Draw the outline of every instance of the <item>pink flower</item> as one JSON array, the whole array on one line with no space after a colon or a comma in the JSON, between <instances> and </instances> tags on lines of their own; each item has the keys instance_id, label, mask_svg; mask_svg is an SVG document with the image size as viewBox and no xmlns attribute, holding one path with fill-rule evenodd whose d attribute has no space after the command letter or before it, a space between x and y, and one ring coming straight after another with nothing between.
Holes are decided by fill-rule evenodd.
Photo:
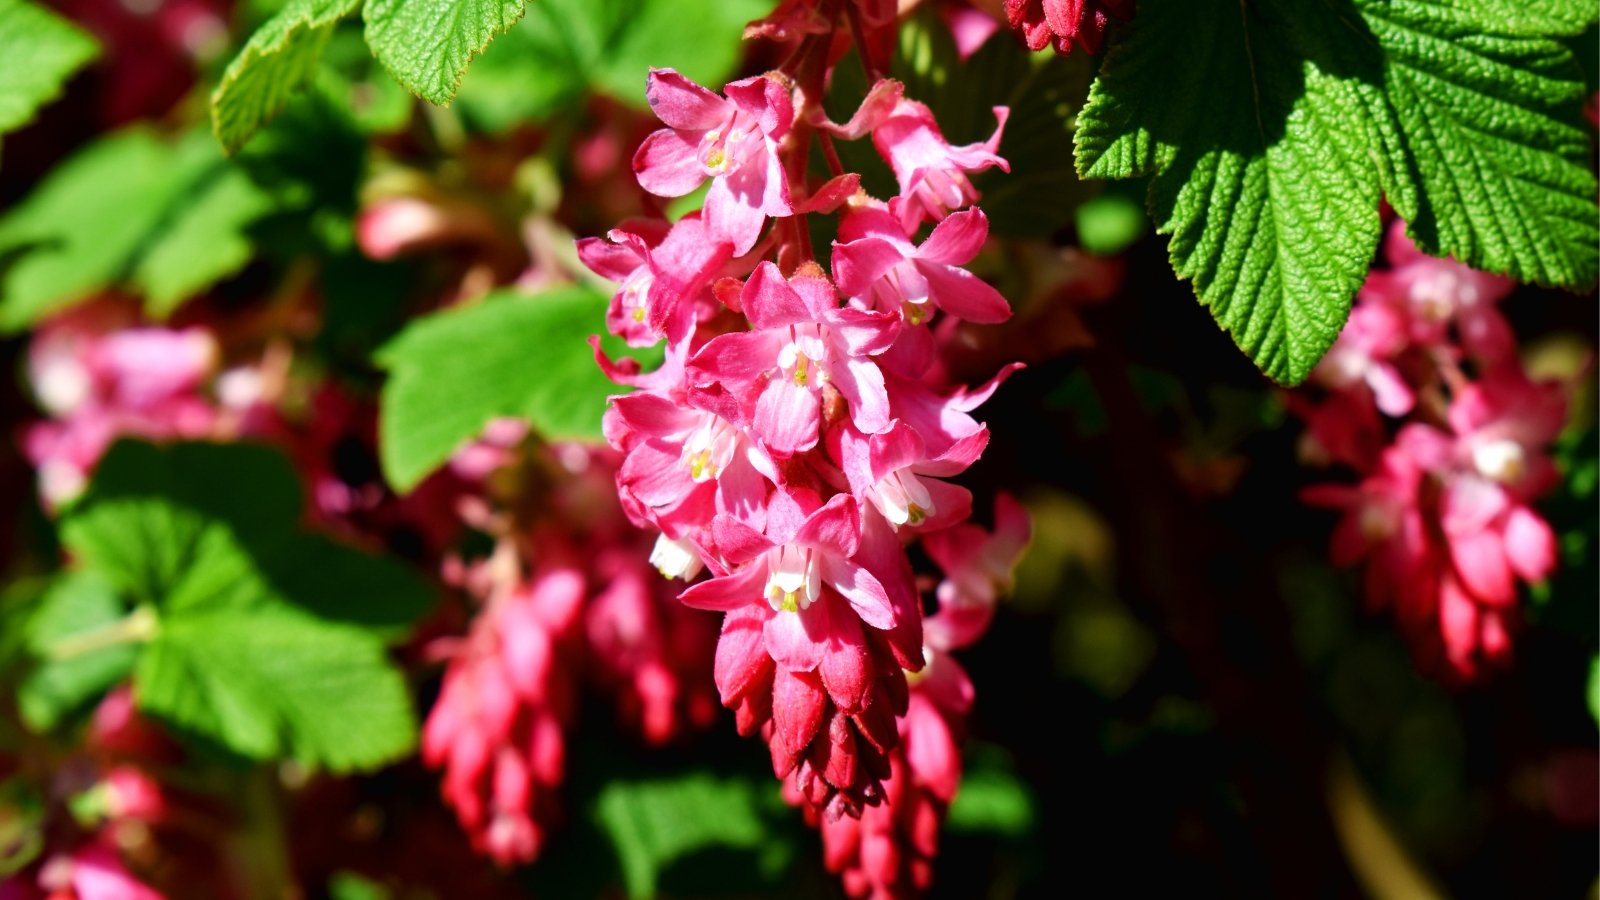
<instances>
[{"instance_id":1,"label":"pink flower","mask_svg":"<svg viewBox=\"0 0 1600 900\"><path fill-rule=\"evenodd\" d=\"M778 478L772 460L735 425L713 412L683 407L657 394L641 392L615 398L611 415L613 444L628 451L616 476L624 508L640 526L660 529L669 540L690 538L706 544L710 536L703 533L716 513L727 513L758 529L763 528L769 482ZM693 576L688 567L694 564L685 556L671 566L672 577Z\"/></svg>"},{"instance_id":2,"label":"pink flower","mask_svg":"<svg viewBox=\"0 0 1600 900\"><path fill-rule=\"evenodd\" d=\"M1415 404L1415 395L1391 360L1408 347L1407 322L1400 312L1389 306L1363 303L1356 306L1334 345L1313 371L1313 377L1335 390L1344 390L1356 384L1363 384L1370 389L1377 406L1386 415L1397 417L1407 414Z\"/></svg>"},{"instance_id":3,"label":"pink flower","mask_svg":"<svg viewBox=\"0 0 1600 900\"><path fill-rule=\"evenodd\" d=\"M1428 256L1419 251L1405 234L1405 223L1397 219L1390 227L1384 246L1393 269L1372 272L1361 294L1396 306L1408 314L1411 342L1423 346L1441 346L1451 342L1450 327L1454 325L1466 352L1495 365L1515 354L1515 337L1495 306L1514 286L1512 279L1478 271L1456 261Z\"/></svg>"},{"instance_id":4,"label":"pink flower","mask_svg":"<svg viewBox=\"0 0 1600 900\"><path fill-rule=\"evenodd\" d=\"M953 445L943 457L929 459L922 440L911 427L896 420L884 434L865 435L847 426L836 430L832 448L855 496L869 502L896 530L904 526L933 532L965 520L971 512L971 496L966 490L938 479L959 474L974 462L986 444L987 429L978 434L983 439Z\"/></svg>"},{"instance_id":5,"label":"pink flower","mask_svg":"<svg viewBox=\"0 0 1600 900\"><path fill-rule=\"evenodd\" d=\"M135 877L127 868L115 847L102 836L81 846L70 855L56 856L45 863L38 876L38 885L42 893L35 895L53 900L162 900L163 895Z\"/></svg>"},{"instance_id":6,"label":"pink flower","mask_svg":"<svg viewBox=\"0 0 1600 900\"><path fill-rule=\"evenodd\" d=\"M590 237L577 241L579 257L593 272L620 284L607 310L608 330L624 338L631 346L651 346L665 337L674 344L684 339L694 320L694 304L705 291L712 275L730 258L731 245L711 239L699 216L690 214L671 226L661 222L643 221L610 231L607 241Z\"/></svg>"},{"instance_id":7,"label":"pink flower","mask_svg":"<svg viewBox=\"0 0 1600 900\"><path fill-rule=\"evenodd\" d=\"M906 233L912 233L922 221L940 221L947 215L976 201L979 195L968 178L968 174L996 166L1009 173L1009 163L996 153L1009 110L1005 107L994 107L997 124L995 132L983 143L954 147L946 141L928 108L919 102L902 99L888 118L873 133L873 143L895 173L899 186L899 196L891 206Z\"/></svg>"},{"instance_id":8,"label":"pink flower","mask_svg":"<svg viewBox=\"0 0 1600 900\"><path fill-rule=\"evenodd\" d=\"M716 700L711 691L711 663L716 640L715 619L677 604L673 591L640 558L632 541L602 550L596 563L607 584L589 603L585 612L585 629L589 647L605 681L618 692L623 717L635 725L646 740L656 745L668 742L691 726L705 727L715 715Z\"/></svg>"},{"instance_id":9,"label":"pink flower","mask_svg":"<svg viewBox=\"0 0 1600 900\"><path fill-rule=\"evenodd\" d=\"M818 440L826 391L837 391L846 403L853 423L861 430L872 434L888 428L890 406L882 372L869 357L888 349L898 332L899 321L890 315L837 306L833 287L814 265L787 282L771 262L762 262L745 285L739 299L754 331L721 335L707 343L689 362L689 380L695 391L690 401L704 408L716 408L718 394L729 396L741 421L748 422L752 435L775 456L788 456L814 447Z\"/></svg>"},{"instance_id":10,"label":"pink flower","mask_svg":"<svg viewBox=\"0 0 1600 900\"><path fill-rule=\"evenodd\" d=\"M926 643L940 652L970 645L983 633L992 617L997 599L1012 589L1014 571L1031 540L1031 522L1023 506L1009 494L1001 493L995 497L994 529L990 532L968 522L924 536L924 548L944 573L944 578L936 587L939 611L925 622Z\"/></svg>"},{"instance_id":11,"label":"pink flower","mask_svg":"<svg viewBox=\"0 0 1600 900\"><path fill-rule=\"evenodd\" d=\"M860 543L859 514L854 499L842 493L805 515L801 500L783 492L774 495L766 536L757 533L733 519L722 518L719 546L729 563L740 567L726 575L695 584L682 593L680 601L694 608L728 611L751 607L762 611L764 642L769 655L786 671L811 671L826 663L824 677L841 708L858 709L866 676L859 658L848 659L836 652L843 646L861 645L861 623L878 630L894 627L896 616L882 585L873 574L852 560Z\"/></svg>"},{"instance_id":12,"label":"pink flower","mask_svg":"<svg viewBox=\"0 0 1600 900\"><path fill-rule=\"evenodd\" d=\"M767 217L790 216L789 184L776 146L792 125L794 114L787 88L774 78L760 75L727 85L724 99L670 69L652 69L648 80L647 99L653 111L668 127L651 134L634 154L633 167L641 186L659 196L676 197L692 192L708 177L714 179L705 204L704 220L712 238L732 244L734 255L741 255L753 248Z\"/></svg>"},{"instance_id":13,"label":"pink flower","mask_svg":"<svg viewBox=\"0 0 1600 900\"><path fill-rule=\"evenodd\" d=\"M104 778L107 812L112 819L132 818L150 822L160 821L168 815L170 807L160 783L140 768L128 765L117 765L108 771Z\"/></svg>"},{"instance_id":14,"label":"pink flower","mask_svg":"<svg viewBox=\"0 0 1600 900\"><path fill-rule=\"evenodd\" d=\"M912 246L905 230L886 209L861 205L846 216L839 230L844 243L835 242L832 263L840 291L849 298L860 299L865 307L902 314L911 325L921 324L935 307L967 321L990 324L1004 321L1012 315L1008 302L992 287L962 267L976 257L987 237L988 223L981 210L973 209L952 214L939 223L921 246Z\"/></svg>"},{"instance_id":15,"label":"pink flower","mask_svg":"<svg viewBox=\"0 0 1600 900\"><path fill-rule=\"evenodd\" d=\"M1306 489L1301 496L1308 504L1344 511L1333 533L1330 556L1336 566L1349 566L1366 559L1365 593L1374 605L1394 604L1402 622L1418 624L1431 620L1436 604L1437 579L1434 549L1428 535L1426 519L1419 503L1424 471L1402 450L1392 447L1383 453L1377 469L1357 486L1324 484Z\"/></svg>"}]
</instances>

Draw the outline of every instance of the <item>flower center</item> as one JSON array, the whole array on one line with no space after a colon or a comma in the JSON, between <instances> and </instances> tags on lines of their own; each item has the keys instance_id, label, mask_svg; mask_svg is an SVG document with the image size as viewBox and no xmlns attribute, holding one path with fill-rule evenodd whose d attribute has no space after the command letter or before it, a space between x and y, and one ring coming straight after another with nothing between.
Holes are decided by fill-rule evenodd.
<instances>
[{"instance_id":1,"label":"flower center","mask_svg":"<svg viewBox=\"0 0 1600 900\"><path fill-rule=\"evenodd\" d=\"M915 474L905 468L891 473L880 480L865 492L866 497L896 529L903 525L917 526L936 511L935 505L926 487Z\"/></svg>"},{"instance_id":2,"label":"flower center","mask_svg":"<svg viewBox=\"0 0 1600 900\"><path fill-rule=\"evenodd\" d=\"M785 545L769 555L769 574L764 591L764 597L775 611L796 611L808 608L821 594L820 568L812 550L790 545Z\"/></svg>"},{"instance_id":3,"label":"flower center","mask_svg":"<svg viewBox=\"0 0 1600 900\"><path fill-rule=\"evenodd\" d=\"M1358 526L1361 534L1371 543L1378 543L1388 540L1398 529L1394 511L1389 505L1380 503L1368 503L1363 506L1359 515Z\"/></svg>"},{"instance_id":4,"label":"flower center","mask_svg":"<svg viewBox=\"0 0 1600 900\"><path fill-rule=\"evenodd\" d=\"M714 479L732 462L740 435L738 430L721 417L708 413L697 428L690 434L683 447L682 459L689 468L692 480L699 484Z\"/></svg>"},{"instance_id":5,"label":"flower center","mask_svg":"<svg viewBox=\"0 0 1600 900\"><path fill-rule=\"evenodd\" d=\"M622 285L620 303L622 308L633 322L644 322L647 314L646 302L654 277L648 266L640 266Z\"/></svg>"},{"instance_id":6,"label":"flower center","mask_svg":"<svg viewBox=\"0 0 1600 900\"><path fill-rule=\"evenodd\" d=\"M750 127L748 114L740 112L733 115L723 127L709 130L703 134L696 154L706 174L713 177L726 175L736 170L750 153L755 144L751 139L759 136L754 128Z\"/></svg>"},{"instance_id":7,"label":"flower center","mask_svg":"<svg viewBox=\"0 0 1600 900\"><path fill-rule=\"evenodd\" d=\"M820 386L829 380L827 370L818 364L826 358L826 348L815 326L801 326L795 330L793 338L780 350L777 361L777 367L798 386Z\"/></svg>"},{"instance_id":8,"label":"flower center","mask_svg":"<svg viewBox=\"0 0 1600 900\"><path fill-rule=\"evenodd\" d=\"M1424 321L1435 323L1444 322L1452 316L1459 302L1467 301L1463 283L1453 272L1439 271L1414 283L1411 290L1411 300Z\"/></svg>"},{"instance_id":9,"label":"flower center","mask_svg":"<svg viewBox=\"0 0 1600 900\"><path fill-rule=\"evenodd\" d=\"M1472 458L1475 468L1485 477L1504 484L1513 484L1521 479L1526 470L1526 461L1524 449L1518 442L1508 439L1501 439L1475 446L1472 451Z\"/></svg>"}]
</instances>

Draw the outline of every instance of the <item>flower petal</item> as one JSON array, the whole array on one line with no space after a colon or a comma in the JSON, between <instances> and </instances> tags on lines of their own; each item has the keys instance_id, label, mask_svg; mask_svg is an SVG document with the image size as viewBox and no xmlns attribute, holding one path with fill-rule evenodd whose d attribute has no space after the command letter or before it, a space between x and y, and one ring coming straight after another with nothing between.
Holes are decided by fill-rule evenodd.
<instances>
[{"instance_id":1,"label":"flower petal","mask_svg":"<svg viewBox=\"0 0 1600 900\"><path fill-rule=\"evenodd\" d=\"M886 591L878 579L863 567L849 560L828 556L822 560L822 577L825 582L843 595L865 624L884 631L895 626L897 618Z\"/></svg>"},{"instance_id":2,"label":"flower petal","mask_svg":"<svg viewBox=\"0 0 1600 900\"><path fill-rule=\"evenodd\" d=\"M648 136L635 153L632 163L639 184L647 191L658 196L675 197L690 193L704 181L706 176L697 156L697 144L676 131L669 129L661 129Z\"/></svg>"},{"instance_id":3,"label":"flower petal","mask_svg":"<svg viewBox=\"0 0 1600 900\"><path fill-rule=\"evenodd\" d=\"M914 257L927 262L954 266L964 266L978 255L987 239L989 230L986 216L977 207L950 214L934 228L928 237L917 249Z\"/></svg>"},{"instance_id":4,"label":"flower petal","mask_svg":"<svg viewBox=\"0 0 1600 900\"><path fill-rule=\"evenodd\" d=\"M776 612L765 621L764 636L768 652L781 669L793 672L814 670L821 662L825 649L824 642L826 637L821 627L811 628L814 618L826 616L820 609L815 615L810 611L819 607L814 602L810 608L793 612L785 611Z\"/></svg>"},{"instance_id":5,"label":"flower petal","mask_svg":"<svg viewBox=\"0 0 1600 900\"><path fill-rule=\"evenodd\" d=\"M918 261L917 270L927 279L929 300L943 311L966 321L982 324L995 324L1009 319L1012 313L1008 301L993 287L964 268Z\"/></svg>"},{"instance_id":6,"label":"flower petal","mask_svg":"<svg viewBox=\"0 0 1600 900\"><path fill-rule=\"evenodd\" d=\"M679 601L690 608L723 611L731 611L757 603L765 605L762 590L767 573L767 567L759 561L745 566L727 575L709 579L690 586L679 595Z\"/></svg>"},{"instance_id":7,"label":"flower petal","mask_svg":"<svg viewBox=\"0 0 1600 900\"><path fill-rule=\"evenodd\" d=\"M815 394L807 388L794 383L791 379L780 377L771 381L763 391L757 403L752 429L756 437L771 451L781 457L810 449L817 444L820 421L820 402Z\"/></svg>"},{"instance_id":8,"label":"flower petal","mask_svg":"<svg viewBox=\"0 0 1600 900\"><path fill-rule=\"evenodd\" d=\"M647 81L646 99L652 110L660 120L670 128L703 132L717 127L732 111L730 102L670 68L651 69Z\"/></svg>"}]
</instances>

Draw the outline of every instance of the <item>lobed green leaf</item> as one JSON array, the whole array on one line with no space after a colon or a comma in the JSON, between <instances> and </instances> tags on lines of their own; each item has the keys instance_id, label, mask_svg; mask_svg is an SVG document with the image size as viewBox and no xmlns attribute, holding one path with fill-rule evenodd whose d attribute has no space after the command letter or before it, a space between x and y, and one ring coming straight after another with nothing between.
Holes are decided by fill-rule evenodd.
<instances>
[{"instance_id":1,"label":"lobed green leaf","mask_svg":"<svg viewBox=\"0 0 1600 900\"><path fill-rule=\"evenodd\" d=\"M402 85L426 100L439 105L448 105L454 98L472 58L483 52L493 38L509 29L523 16L526 0L367 0L364 13L366 39L375 56Z\"/></svg>"},{"instance_id":2,"label":"lobed green leaf","mask_svg":"<svg viewBox=\"0 0 1600 900\"><path fill-rule=\"evenodd\" d=\"M289 757L339 770L376 766L410 752L417 726L402 674L388 661L385 642L398 636L432 601L427 587L402 565L298 531L300 486L286 458L271 449L246 445L177 444L166 448L125 440L107 452L86 495L66 513L62 540L109 599L95 616L72 612L78 630L118 616L131 604L138 628L119 643L120 677L133 667L136 703L179 729L252 759ZM107 687L103 677L85 691Z\"/></svg>"},{"instance_id":3,"label":"lobed green leaf","mask_svg":"<svg viewBox=\"0 0 1600 900\"><path fill-rule=\"evenodd\" d=\"M239 55L229 65L211 98L212 128L217 139L229 154L243 146L259 129L279 113L290 98L306 84L316 72L324 49L339 21L357 12L363 0L292 0L253 33Z\"/></svg>"},{"instance_id":4,"label":"lobed green leaf","mask_svg":"<svg viewBox=\"0 0 1600 900\"><path fill-rule=\"evenodd\" d=\"M6 48L0 55L0 133L12 131L28 123L39 108L56 98L69 77L98 54L100 48L93 38L67 21L25 0L0 0L0 47Z\"/></svg>"},{"instance_id":5,"label":"lobed green leaf","mask_svg":"<svg viewBox=\"0 0 1600 900\"><path fill-rule=\"evenodd\" d=\"M573 285L532 296L498 293L471 307L437 313L415 321L380 351L379 362L390 372L380 399L380 456L387 479L399 490L409 490L496 417L526 418L545 439L598 440L607 396L621 391L597 368L587 338L604 332L605 297L589 289ZM613 353L621 349L618 342L607 340L604 345Z\"/></svg>"}]
</instances>

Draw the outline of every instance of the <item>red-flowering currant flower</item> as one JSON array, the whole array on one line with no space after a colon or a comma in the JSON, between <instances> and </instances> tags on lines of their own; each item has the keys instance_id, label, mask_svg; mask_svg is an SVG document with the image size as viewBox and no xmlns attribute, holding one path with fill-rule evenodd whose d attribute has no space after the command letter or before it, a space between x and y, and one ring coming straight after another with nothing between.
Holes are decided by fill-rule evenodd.
<instances>
[{"instance_id":1,"label":"red-flowering currant flower","mask_svg":"<svg viewBox=\"0 0 1600 900\"><path fill-rule=\"evenodd\" d=\"M893 170L899 185L899 196L889 204L906 233L912 233L923 221L940 221L950 213L976 202L980 197L967 175L996 166L1009 173L1009 163L996 153L1009 112L1008 107L994 107L997 127L987 141L957 147L950 145L941 132L930 110L919 102L903 98L872 134L874 145Z\"/></svg>"},{"instance_id":2,"label":"red-flowering currant flower","mask_svg":"<svg viewBox=\"0 0 1600 900\"><path fill-rule=\"evenodd\" d=\"M889 400L881 371L870 357L889 349L899 331L898 316L838 306L833 286L819 271L801 271L788 281L771 262L762 262L744 286L739 300L754 330L722 335L709 341L689 362L689 379L698 394L713 386L737 400L742 420L748 422L755 438L775 456L787 456L816 446L823 417L824 393L831 389L843 396L855 426L869 434L884 431L889 425Z\"/></svg>"},{"instance_id":3,"label":"red-flowering currant flower","mask_svg":"<svg viewBox=\"0 0 1600 900\"><path fill-rule=\"evenodd\" d=\"M684 339L695 320L695 305L703 293L710 303L708 288L712 275L727 262L733 249L730 244L712 239L698 214L691 214L672 224L656 221L638 221L610 231L607 240L584 238L576 244L581 261L594 272L620 285L606 312L608 329L632 346L652 346L664 338L675 344Z\"/></svg>"},{"instance_id":4,"label":"red-flowering currant flower","mask_svg":"<svg viewBox=\"0 0 1600 900\"><path fill-rule=\"evenodd\" d=\"M706 226L714 240L730 242L736 256L752 249L767 218L792 215L788 181L776 146L793 124L794 114L787 87L774 77L758 76L728 84L722 98L671 69L652 69L646 95L651 108L667 127L652 134L638 149L632 164L641 186L658 196L675 197L690 193L709 177L713 180L703 209Z\"/></svg>"},{"instance_id":5,"label":"red-flowering currant flower","mask_svg":"<svg viewBox=\"0 0 1600 900\"><path fill-rule=\"evenodd\" d=\"M1385 250L1393 268L1371 272L1360 294L1361 299L1389 306L1402 314L1410 343L1420 347L1442 347L1452 343L1452 325L1464 351L1488 364L1499 364L1516 354L1516 342L1510 328L1496 308L1499 301L1509 294L1515 282L1509 278L1482 272L1455 261L1424 255L1406 235L1403 223L1396 220L1385 239Z\"/></svg>"},{"instance_id":6,"label":"red-flowering currant flower","mask_svg":"<svg viewBox=\"0 0 1600 900\"><path fill-rule=\"evenodd\" d=\"M61 854L48 859L39 871L35 884L27 884L21 875L0 883L0 896L10 900L133 900L163 900L162 894L139 879L128 869L109 835L103 833L69 854Z\"/></svg>"},{"instance_id":7,"label":"red-flowering currant flower","mask_svg":"<svg viewBox=\"0 0 1600 900\"><path fill-rule=\"evenodd\" d=\"M905 527L933 532L963 522L971 515L971 496L969 491L939 479L962 473L981 453L987 440L968 441L955 444L941 457L928 457L921 437L909 426L896 420L884 434L866 435L846 425L830 433L830 449L847 478L854 495L868 501L894 529Z\"/></svg>"},{"instance_id":8,"label":"red-flowering currant flower","mask_svg":"<svg viewBox=\"0 0 1600 900\"><path fill-rule=\"evenodd\" d=\"M1380 304L1362 304L1353 309L1346 325L1333 346L1313 370L1313 379L1335 390L1341 390L1357 383L1364 383L1371 391L1377 406L1384 414L1397 417L1410 413L1416 397L1393 362L1393 358L1409 346L1405 317L1393 307Z\"/></svg>"},{"instance_id":9,"label":"red-flowering currant flower","mask_svg":"<svg viewBox=\"0 0 1600 900\"><path fill-rule=\"evenodd\" d=\"M994 288L962 267L978 255L988 235L988 221L980 210L973 209L951 214L937 225L922 244L916 247L898 221L883 207L857 205L840 224L840 242L835 242L832 263L840 292L868 308L904 315L911 325L921 324L936 308L967 321L989 324L1005 321L1012 314L1008 303Z\"/></svg>"},{"instance_id":10,"label":"red-flowering currant flower","mask_svg":"<svg viewBox=\"0 0 1600 900\"><path fill-rule=\"evenodd\" d=\"M1029 50L1037 51L1052 43L1059 53L1070 54L1075 44L1091 54L1099 52L1112 16L1125 21L1134 15L1135 0L1004 0L1008 24L1019 33Z\"/></svg>"},{"instance_id":11,"label":"red-flowering currant flower","mask_svg":"<svg viewBox=\"0 0 1600 900\"><path fill-rule=\"evenodd\" d=\"M1558 472L1545 450L1564 425L1567 404L1560 385L1533 382L1522 368L1512 329L1494 306L1511 284L1450 261L1423 257L1405 238L1399 221L1391 229L1387 251L1394 268L1370 275L1344 333L1318 371L1318 380L1334 391L1325 402L1295 404L1308 421L1307 446L1364 474L1358 487L1323 485L1306 491L1307 502L1345 510L1333 536L1332 557L1336 565L1366 561L1366 594L1373 604L1393 604L1401 624L1430 647L1437 645L1456 672L1469 676L1511 654L1510 632L1516 621L1517 582L1541 583L1556 567L1556 535L1530 504L1558 484ZM1410 415L1389 447L1377 411L1393 416Z\"/></svg>"}]
</instances>

